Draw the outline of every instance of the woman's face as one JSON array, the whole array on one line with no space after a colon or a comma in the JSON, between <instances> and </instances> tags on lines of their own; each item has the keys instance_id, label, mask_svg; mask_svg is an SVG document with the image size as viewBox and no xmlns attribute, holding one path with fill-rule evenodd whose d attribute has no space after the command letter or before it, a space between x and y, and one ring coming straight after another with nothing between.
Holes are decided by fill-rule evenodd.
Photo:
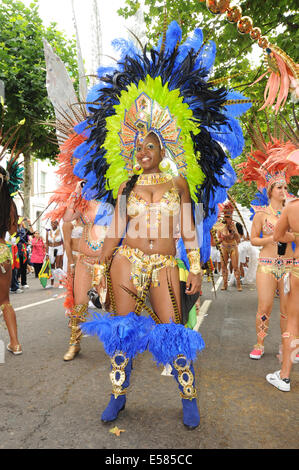
<instances>
[{"instance_id":1,"label":"woman's face","mask_svg":"<svg viewBox=\"0 0 299 470\"><path fill-rule=\"evenodd\" d=\"M158 137L153 134L149 134L142 143L140 141L137 145L136 152L136 157L137 161L143 169L145 173L152 173L159 172L159 165L165 153L164 149L161 150L159 141Z\"/></svg>"},{"instance_id":2,"label":"woman's face","mask_svg":"<svg viewBox=\"0 0 299 470\"><path fill-rule=\"evenodd\" d=\"M225 215L224 218L227 225L231 225L233 221L231 215Z\"/></svg>"},{"instance_id":3,"label":"woman's face","mask_svg":"<svg viewBox=\"0 0 299 470\"><path fill-rule=\"evenodd\" d=\"M35 232L35 237L38 238L40 237L40 235L38 231Z\"/></svg>"},{"instance_id":4,"label":"woman's face","mask_svg":"<svg viewBox=\"0 0 299 470\"><path fill-rule=\"evenodd\" d=\"M52 222L51 223L52 229L55 230L56 230L56 229L58 226L58 222L56 221Z\"/></svg>"},{"instance_id":5,"label":"woman's face","mask_svg":"<svg viewBox=\"0 0 299 470\"><path fill-rule=\"evenodd\" d=\"M287 185L274 185L271 192L271 199L274 199L280 202L283 202L286 198Z\"/></svg>"}]
</instances>

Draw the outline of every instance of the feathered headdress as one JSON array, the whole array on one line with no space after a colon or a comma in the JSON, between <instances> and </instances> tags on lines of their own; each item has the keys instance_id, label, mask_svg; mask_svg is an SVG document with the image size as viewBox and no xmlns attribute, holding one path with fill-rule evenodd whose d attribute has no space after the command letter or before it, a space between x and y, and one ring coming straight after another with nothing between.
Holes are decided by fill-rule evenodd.
<instances>
[{"instance_id":1,"label":"feathered headdress","mask_svg":"<svg viewBox=\"0 0 299 470\"><path fill-rule=\"evenodd\" d=\"M217 219L218 205L226 199L228 189L234 184L236 177L223 147L229 152L232 159L242 152L244 141L240 124L236 118L246 111L251 105L249 100L239 93L225 88L216 88L209 78L210 71L215 59L216 47L214 41L204 42L201 29L196 29L191 37L181 44L182 32L177 22L172 22L164 33L157 46L149 51L145 47L139 50L131 41L120 39L113 41L114 47L120 51L120 58L113 67L100 67L98 71L99 83L91 89L87 97L89 118L74 128L78 134L86 133L88 139L77 147L73 156L79 160L75 167L74 172L78 177L87 181L83 189L83 195L88 199L101 199L114 204L120 185L132 175L132 171L137 140L146 136L150 131L154 131L167 151L168 156L176 165L179 174L187 179L192 200L203 203L205 216L204 221L202 256L203 261L208 261L210 252L210 230Z\"/></svg>"},{"instance_id":2,"label":"feathered headdress","mask_svg":"<svg viewBox=\"0 0 299 470\"><path fill-rule=\"evenodd\" d=\"M268 188L274 185L282 185L287 184L292 176L299 174L299 167L296 161L296 153L299 147L299 141L298 128L295 132L283 117L288 127L285 127L276 120L271 132L269 123L267 123L267 135L268 139L264 136L258 122L255 122L255 127L252 123L246 128L253 144L251 152L247 157L247 161L242 163L238 166L241 171L241 178L245 181L251 182L255 181L259 189Z\"/></svg>"},{"instance_id":3,"label":"feathered headdress","mask_svg":"<svg viewBox=\"0 0 299 470\"><path fill-rule=\"evenodd\" d=\"M223 216L225 217L226 216L232 217L235 208L231 201L229 201L223 204L219 204L219 215L220 217Z\"/></svg>"},{"instance_id":4,"label":"feathered headdress","mask_svg":"<svg viewBox=\"0 0 299 470\"><path fill-rule=\"evenodd\" d=\"M6 164L6 176L0 174L0 188L3 183L4 178L8 185L9 192L12 197L17 193L23 181L23 168L21 167L21 163L19 159L26 146L21 149L17 150L18 138L17 134L21 127L25 123L25 119L21 121L16 125L10 127L6 132L4 129L4 109L2 109L2 112L0 128L0 162L5 158L3 157L8 157ZM14 138L15 142L13 144Z\"/></svg>"}]
</instances>

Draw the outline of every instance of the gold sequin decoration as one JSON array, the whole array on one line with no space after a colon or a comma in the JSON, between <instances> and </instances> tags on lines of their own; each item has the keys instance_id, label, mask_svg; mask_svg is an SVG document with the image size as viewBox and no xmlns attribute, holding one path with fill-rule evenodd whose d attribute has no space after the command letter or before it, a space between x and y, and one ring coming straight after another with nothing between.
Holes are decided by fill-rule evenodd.
<instances>
[{"instance_id":1,"label":"gold sequin decoration","mask_svg":"<svg viewBox=\"0 0 299 470\"><path fill-rule=\"evenodd\" d=\"M183 392L180 393L181 398L191 400L197 397L197 391L193 385L194 381L194 376L190 369L190 361L187 360L186 356L182 355L178 355L173 364L175 369L178 371L178 380L180 384L183 388ZM184 359L186 365L182 366L178 364L178 360Z\"/></svg>"},{"instance_id":2,"label":"gold sequin decoration","mask_svg":"<svg viewBox=\"0 0 299 470\"><path fill-rule=\"evenodd\" d=\"M121 352L117 352L111 359L112 370L110 373L110 379L112 383L112 392L115 398L126 393L126 389L123 389L122 386L126 379L125 368L128 365L129 359L125 357L125 354ZM116 363L116 358L120 358L119 357L123 359L123 360L120 365Z\"/></svg>"}]
</instances>

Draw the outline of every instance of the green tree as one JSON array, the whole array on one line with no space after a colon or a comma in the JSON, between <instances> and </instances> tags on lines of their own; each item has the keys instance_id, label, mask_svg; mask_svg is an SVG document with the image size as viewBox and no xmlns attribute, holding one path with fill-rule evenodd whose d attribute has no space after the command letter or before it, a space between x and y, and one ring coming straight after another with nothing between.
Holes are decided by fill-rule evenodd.
<instances>
[{"instance_id":1,"label":"green tree","mask_svg":"<svg viewBox=\"0 0 299 470\"><path fill-rule=\"evenodd\" d=\"M263 101L263 95L267 78L253 86L249 85L267 70L260 48L255 48L257 58L251 55L253 43L248 34L244 35L239 33L235 24L228 23L225 14L219 15L214 15L207 9L205 1L195 0L144 0L145 20L149 44L156 43L156 38L160 36L163 29L165 5L167 10L167 23L176 20L182 28L183 40L197 27L203 28L205 38L209 37L216 42L217 51L213 74L213 79L232 76L225 84L229 87L242 92L253 101L258 100L246 114L245 122L254 119L257 114L261 127L266 128L266 119L263 112L257 112ZM273 43L284 49L294 61L298 62L299 18L297 0L240 0L236 3L242 8L243 16L251 17L254 27L259 27L264 35ZM239 203L248 207L249 203L256 191L256 184L249 185L240 181L232 188L231 193ZM135 14L141 2L130 0L125 0L125 6L118 11L119 15L127 18ZM246 143L243 154L232 162L234 168L246 158L246 154L250 151L250 141L247 137L245 124L243 124L244 135ZM283 113L294 125L290 104L286 104ZM290 187L294 193L299 189L298 179L294 178Z\"/></svg>"},{"instance_id":2,"label":"green tree","mask_svg":"<svg viewBox=\"0 0 299 470\"><path fill-rule=\"evenodd\" d=\"M63 34L56 29L56 24L52 23L48 28L44 26L38 12L38 0L33 0L28 9L20 0L2 0L0 7L0 80L4 81L5 91L5 102L6 108L5 127L8 128L26 118L19 134L18 147L24 148L24 214L28 216L30 208L29 204L30 188L30 165L32 157L43 159L49 159L54 163L58 150L58 146L50 142L50 138L53 134L53 129L39 122L54 120L54 110L47 96L46 81L46 68L43 45L43 37L49 42L65 64L75 83L77 77L76 48L75 41L66 39Z\"/></svg>"}]
</instances>

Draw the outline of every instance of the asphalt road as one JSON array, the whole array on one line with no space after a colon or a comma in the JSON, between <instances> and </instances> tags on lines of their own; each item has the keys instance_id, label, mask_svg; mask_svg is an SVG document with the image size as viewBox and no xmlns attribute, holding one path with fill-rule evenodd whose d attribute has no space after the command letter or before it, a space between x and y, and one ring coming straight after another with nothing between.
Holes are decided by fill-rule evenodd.
<instances>
[{"instance_id":1,"label":"asphalt road","mask_svg":"<svg viewBox=\"0 0 299 470\"><path fill-rule=\"evenodd\" d=\"M0 395L1 411L0 434L0 449L276 449L299 449L299 363L293 367L290 393L281 392L266 383L265 375L280 368L276 357L280 340L278 300L275 300L264 356L260 361L251 360L248 355L255 341L256 291L254 286L246 286L241 293L232 287L226 292L217 291L217 298L211 291L211 284L204 281L202 303L205 314L200 319L200 331L207 345L195 364L196 376L200 394L199 399L201 418L200 427L190 433L183 425L181 404L177 386L173 377L161 375L163 368L156 368L149 352L135 359L126 407L116 422L104 425L100 420L100 416L108 401L111 388L109 378L110 362L97 338L89 337L82 339L82 351L74 361L66 363L62 359L68 345L69 331L64 313L61 289L44 290L37 280L30 276L28 280L30 287L23 294L11 296L11 302L17 310L19 336L24 352L22 356L14 356L6 351L4 363L0 364ZM0 338L7 344L8 336L2 317L0 323ZM115 426L123 430L119 437L109 431Z\"/></svg>"}]
</instances>

